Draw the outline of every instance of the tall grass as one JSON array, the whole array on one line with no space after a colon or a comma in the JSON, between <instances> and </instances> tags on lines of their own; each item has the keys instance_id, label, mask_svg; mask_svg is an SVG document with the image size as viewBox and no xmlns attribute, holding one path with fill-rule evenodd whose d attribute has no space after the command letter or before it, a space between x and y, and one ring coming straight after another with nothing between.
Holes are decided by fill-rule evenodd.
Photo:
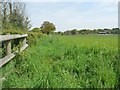
<instances>
[{"instance_id":1,"label":"tall grass","mask_svg":"<svg viewBox=\"0 0 120 90\"><path fill-rule=\"evenodd\" d=\"M102 36L92 35L83 35L81 36L45 36L41 37L35 45L30 47L25 51L17 55L12 61L13 61L12 65L14 66L13 71L8 77L4 77L7 79L3 82L3 87L6 88L11 87L15 87L20 88L18 87L27 88L112 88L116 86L118 82L117 81L117 71L118 53L117 48L118 50L117 41L118 39L116 35L106 35ZM7 66L7 65L2 68L4 70Z\"/></svg>"}]
</instances>

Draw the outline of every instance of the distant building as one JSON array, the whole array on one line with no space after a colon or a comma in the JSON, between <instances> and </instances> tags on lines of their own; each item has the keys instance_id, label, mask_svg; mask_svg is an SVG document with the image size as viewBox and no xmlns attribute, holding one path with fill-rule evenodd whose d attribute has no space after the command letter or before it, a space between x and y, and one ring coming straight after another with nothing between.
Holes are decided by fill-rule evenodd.
<instances>
[{"instance_id":1,"label":"distant building","mask_svg":"<svg viewBox=\"0 0 120 90\"><path fill-rule=\"evenodd\" d=\"M99 34L110 34L107 32L99 32Z\"/></svg>"}]
</instances>

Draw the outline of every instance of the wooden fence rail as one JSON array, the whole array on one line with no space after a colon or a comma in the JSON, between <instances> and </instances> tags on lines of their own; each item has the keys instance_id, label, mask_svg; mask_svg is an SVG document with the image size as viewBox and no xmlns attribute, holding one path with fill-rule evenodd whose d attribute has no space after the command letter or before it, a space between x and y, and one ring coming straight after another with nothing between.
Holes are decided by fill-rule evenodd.
<instances>
[{"instance_id":1,"label":"wooden fence rail","mask_svg":"<svg viewBox=\"0 0 120 90\"><path fill-rule=\"evenodd\" d=\"M15 52L12 53L11 50L11 40L18 39L22 39L23 44L21 48L20 47L20 52L21 52L28 47L28 44L25 42L27 42L26 38L28 35L27 34L21 35L17 35L19 34L15 35L0 35L0 42L1 42L5 41L6 43L6 56L4 58L0 59L0 68L5 64L11 60L11 59L15 57ZM18 52L17 50L16 52Z\"/></svg>"}]
</instances>

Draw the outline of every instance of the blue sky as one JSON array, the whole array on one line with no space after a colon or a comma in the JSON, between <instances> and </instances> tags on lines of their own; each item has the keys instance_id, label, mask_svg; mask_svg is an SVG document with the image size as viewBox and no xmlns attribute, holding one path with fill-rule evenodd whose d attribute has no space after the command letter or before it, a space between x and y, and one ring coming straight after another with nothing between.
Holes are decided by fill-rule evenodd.
<instances>
[{"instance_id":1,"label":"blue sky","mask_svg":"<svg viewBox=\"0 0 120 90\"><path fill-rule=\"evenodd\" d=\"M36 27L40 27L43 22L45 21L49 21L55 24L57 29L57 31L64 31L74 29L89 29L106 28L111 28L118 27L118 11L117 6L118 8L117 2L27 2L27 14L30 20L31 20L32 28Z\"/></svg>"}]
</instances>

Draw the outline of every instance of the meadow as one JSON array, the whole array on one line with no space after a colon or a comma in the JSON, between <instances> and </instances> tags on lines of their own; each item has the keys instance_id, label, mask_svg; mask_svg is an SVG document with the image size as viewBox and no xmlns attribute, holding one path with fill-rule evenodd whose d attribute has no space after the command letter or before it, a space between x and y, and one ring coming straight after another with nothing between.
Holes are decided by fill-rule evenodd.
<instances>
[{"instance_id":1,"label":"meadow","mask_svg":"<svg viewBox=\"0 0 120 90\"><path fill-rule=\"evenodd\" d=\"M3 88L12 88L10 87L17 88L113 88L117 86L118 84L117 80L118 72L118 36L116 35L62 35L64 36L58 35L45 35L38 39L36 44L29 47L23 52L18 54L13 60L2 68L3 73L8 70L9 67L12 66L12 69L10 74L6 76L4 81L3 82Z\"/></svg>"}]
</instances>

